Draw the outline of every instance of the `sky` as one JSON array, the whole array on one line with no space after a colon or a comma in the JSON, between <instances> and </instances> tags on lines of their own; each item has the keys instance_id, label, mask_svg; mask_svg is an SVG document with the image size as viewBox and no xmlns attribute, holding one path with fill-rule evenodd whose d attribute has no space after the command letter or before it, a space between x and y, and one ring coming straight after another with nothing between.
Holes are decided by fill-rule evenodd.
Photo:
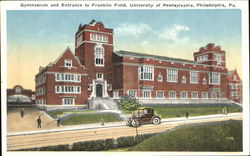
<instances>
[{"instance_id":1,"label":"sky","mask_svg":"<svg viewBox=\"0 0 250 156\"><path fill-rule=\"evenodd\" d=\"M17 84L21 85L25 88L34 90L35 86L34 79L39 70L39 66L45 66L52 62L69 46L74 53L74 36L80 23L87 24L92 20L101 21L105 27L114 29L114 50L126 50L136 52L193 60L193 53L198 51L200 47L207 45L209 43L214 43L221 46L222 50L226 50L226 65L229 70L237 69L238 73L242 76L241 27L241 11L237 9L217 10L210 9L208 10L185 10L180 10L53 10L31 10L27 11L15 10L7 11L7 87L12 88Z\"/></svg>"}]
</instances>

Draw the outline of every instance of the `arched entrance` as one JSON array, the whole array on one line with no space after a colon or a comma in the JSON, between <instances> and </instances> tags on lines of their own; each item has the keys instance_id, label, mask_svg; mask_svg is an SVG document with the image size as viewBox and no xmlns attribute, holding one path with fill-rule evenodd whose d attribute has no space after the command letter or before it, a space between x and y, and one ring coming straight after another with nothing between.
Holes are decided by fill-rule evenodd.
<instances>
[{"instance_id":1,"label":"arched entrance","mask_svg":"<svg viewBox=\"0 0 250 156\"><path fill-rule=\"evenodd\" d=\"M96 97L103 97L103 88L102 84L97 84L96 87Z\"/></svg>"}]
</instances>

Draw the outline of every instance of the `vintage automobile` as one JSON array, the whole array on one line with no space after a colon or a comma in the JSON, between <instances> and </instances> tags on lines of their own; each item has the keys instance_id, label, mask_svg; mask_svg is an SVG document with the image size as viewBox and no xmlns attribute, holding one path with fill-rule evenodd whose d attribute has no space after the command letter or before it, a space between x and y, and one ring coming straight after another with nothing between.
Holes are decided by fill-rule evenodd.
<instances>
[{"instance_id":1,"label":"vintage automobile","mask_svg":"<svg viewBox=\"0 0 250 156\"><path fill-rule=\"evenodd\" d=\"M161 123L161 118L155 115L154 114L154 109L149 107L141 107L137 109L137 113L134 115L133 115L127 119L126 124L126 125L130 126L137 127L142 124L148 123L159 124Z\"/></svg>"}]
</instances>

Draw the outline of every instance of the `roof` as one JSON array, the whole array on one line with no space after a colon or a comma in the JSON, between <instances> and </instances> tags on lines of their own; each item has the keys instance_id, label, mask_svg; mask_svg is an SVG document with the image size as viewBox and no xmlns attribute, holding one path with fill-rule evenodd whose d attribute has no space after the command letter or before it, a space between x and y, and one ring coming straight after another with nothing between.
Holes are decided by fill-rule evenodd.
<instances>
[{"instance_id":1,"label":"roof","mask_svg":"<svg viewBox=\"0 0 250 156\"><path fill-rule=\"evenodd\" d=\"M127 51L121 50L119 51L115 51L114 53L121 57L128 56L139 58L149 58L157 60L169 61L178 62L186 63L197 64L201 64L195 61L185 59L175 58L170 57L162 56L157 55L145 54L134 52Z\"/></svg>"}]
</instances>

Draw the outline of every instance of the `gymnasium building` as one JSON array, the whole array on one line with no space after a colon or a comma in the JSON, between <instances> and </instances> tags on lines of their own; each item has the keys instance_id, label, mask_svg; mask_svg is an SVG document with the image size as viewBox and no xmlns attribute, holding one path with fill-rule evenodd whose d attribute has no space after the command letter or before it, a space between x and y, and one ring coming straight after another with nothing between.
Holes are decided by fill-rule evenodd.
<instances>
[{"instance_id":1,"label":"gymnasium building","mask_svg":"<svg viewBox=\"0 0 250 156\"><path fill-rule=\"evenodd\" d=\"M118 51L114 51L113 38L113 29L106 28L103 23L93 20L88 24L80 25L75 34L75 50L73 51L68 48L55 60L44 67L40 67L38 72L35 77L36 103L38 107L49 109L66 108L81 108L104 109L116 109L116 100L125 95L129 95L138 98L141 104L165 104L218 103L230 103L234 102L241 103L242 95L241 80L236 70L230 72L226 67L226 52L220 46L210 43L194 50L193 56L193 60L174 58L163 56L151 55L122 50Z\"/></svg>"}]
</instances>

